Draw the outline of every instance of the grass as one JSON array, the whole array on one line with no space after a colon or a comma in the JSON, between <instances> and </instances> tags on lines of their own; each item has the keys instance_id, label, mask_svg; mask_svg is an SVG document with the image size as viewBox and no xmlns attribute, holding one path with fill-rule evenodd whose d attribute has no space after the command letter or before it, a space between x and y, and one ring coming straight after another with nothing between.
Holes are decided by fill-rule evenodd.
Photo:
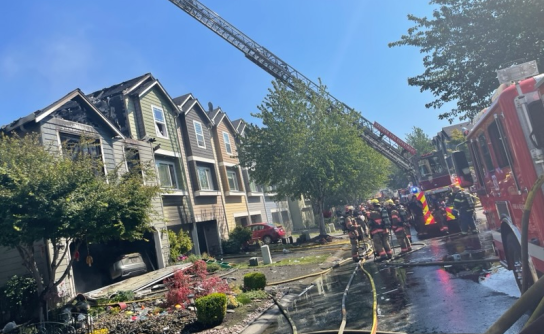
<instances>
[{"instance_id":1,"label":"grass","mask_svg":"<svg viewBox=\"0 0 544 334\"><path fill-rule=\"evenodd\" d=\"M318 255L304 256L299 258L285 259L266 265L259 264L259 267L268 267L285 266L294 265L315 264L319 264L324 262L329 256L327 253L322 255ZM243 269L250 268L248 264L238 264L235 268Z\"/></svg>"}]
</instances>

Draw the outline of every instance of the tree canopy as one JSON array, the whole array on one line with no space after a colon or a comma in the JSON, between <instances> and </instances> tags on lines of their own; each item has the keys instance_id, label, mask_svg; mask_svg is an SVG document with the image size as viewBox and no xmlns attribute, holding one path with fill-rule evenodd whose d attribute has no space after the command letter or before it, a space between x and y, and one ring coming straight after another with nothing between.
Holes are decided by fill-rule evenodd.
<instances>
[{"instance_id":1,"label":"tree canopy","mask_svg":"<svg viewBox=\"0 0 544 334\"><path fill-rule=\"evenodd\" d=\"M47 147L41 144L38 135L28 135L24 137L2 135L0 137L0 229L0 245L18 250L26 267L37 282L38 291L42 298L64 280L70 270L74 257L60 276L56 277L57 270L70 250L70 243L75 242L75 252L83 242L99 243L117 239L133 240L143 238L144 232L149 231L152 211L151 200L160 191L157 186L142 184L142 169L123 174L118 170L109 170L107 176L102 172L100 161L87 154L59 154L59 147ZM40 272L34 256L34 243L43 241L50 244L52 253L49 265L49 275ZM48 277L49 281L41 281Z\"/></svg>"},{"instance_id":2,"label":"tree canopy","mask_svg":"<svg viewBox=\"0 0 544 334\"><path fill-rule=\"evenodd\" d=\"M536 60L540 68L544 70L544 8L541 0L526 0L522 1L502 0L491 1L485 0L432 0L429 4L437 6L431 18L408 15L408 19L415 23L400 40L389 44L390 47L399 46L416 46L423 55L424 72L408 79L409 86L420 86L421 91L431 91L436 99L426 104L427 108L440 108L447 102L456 101L456 108L439 114L439 118L452 121L456 116L461 119L470 118L490 104L489 99L493 92L499 85L495 71L522 62Z\"/></svg>"},{"instance_id":3,"label":"tree canopy","mask_svg":"<svg viewBox=\"0 0 544 334\"><path fill-rule=\"evenodd\" d=\"M275 185L278 196L296 198L302 195L311 199L322 213L327 199L348 192L356 193L375 189L380 182L384 183L387 175L386 171L389 162L366 145L360 137L360 130L357 125L359 115L354 111L343 113L344 107L327 98L328 94L325 86L319 83L318 94L311 92L301 83L297 83L293 91L284 84L276 80L259 108L259 113L251 115L262 120L262 127L251 124L246 129L239 145L239 158L242 166L249 168L251 178L260 184ZM321 214L320 224L321 234L326 234Z\"/></svg>"}]
</instances>

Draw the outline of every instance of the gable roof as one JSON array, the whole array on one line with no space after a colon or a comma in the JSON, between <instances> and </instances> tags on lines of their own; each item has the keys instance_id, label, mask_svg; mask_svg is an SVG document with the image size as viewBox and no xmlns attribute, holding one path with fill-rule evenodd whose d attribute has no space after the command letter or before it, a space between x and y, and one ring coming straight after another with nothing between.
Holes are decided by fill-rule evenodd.
<instances>
[{"instance_id":1,"label":"gable roof","mask_svg":"<svg viewBox=\"0 0 544 334\"><path fill-rule=\"evenodd\" d=\"M179 110L176 104L158 80L151 73L147 73L140 76L120 83L94 92L88 95L94 99L100 99L102 100L112 96L120 94L125 95L136 95L140 97L156 86L166 97L168 103L172 106L174 111L179 114Z\"/></svg>"},{"instance_id":2,"label":"gable roof","mask_svg":"<svg viewBox=\"0 0 544 334\"><path fill-rule=\"evenodd\" d=\"M125 138L119 130L113 125L109 119L102 114L78 87L60 99L54 102L45 108L38 110L7 125L2 126L0 129L7 132L12 131L19 127L31 122L39 123L41 121L52 113L75 99L80 99L84 103L102 119L117 135L124 139Z\"/></svg>"},{"instance_id":3,"label":"gable roof","mask_svg":"<svg viewBox=\"0 0 544 334\"><path fill-rule=\"evenodd\" d=\"M188 94L183 95L173 99L173 100L178 106L182 114L186 115L192 110L199 111L204 116L208 123L208 124L213 125L213 122L206 111L200 103L198 99L194 98L192 94L188 92Z\"/></svg>"},{"instance_id":4,"label":"gable roof","mask_svg":"<svg viewBox=\"0 0 544 334\"><path fill-rule=\"evenodd\" d=\"M232 129L234 133L238 133L237 132L236 128L230 120L227 114L219 107L210 112L208 112L208 114L212 113L214 114L214 118L212 118L213 124L214 122L213 126L217 126L218 124L224 120L226 120L226 124Z\"/></svg>"},{"instance_id":5,"label":"gable roof","mask_svg":"<svg viewBox=\"0 0 544 334\"><path fill-rule=\"evenodd\" d=\"M236 131L240 134L242 134L246 126L246 124L244 120L242 119L239 119L232 121L232 123Z\"/></svg>"}]
</instances>

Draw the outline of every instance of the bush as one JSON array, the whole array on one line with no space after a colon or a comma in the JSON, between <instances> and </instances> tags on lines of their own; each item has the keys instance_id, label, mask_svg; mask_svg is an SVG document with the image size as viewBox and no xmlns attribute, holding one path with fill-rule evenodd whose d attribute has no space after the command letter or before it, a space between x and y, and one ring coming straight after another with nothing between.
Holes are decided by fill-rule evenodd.
<instances>
[{"instance_id":1,"label":"bush","mask_svg":"<svg viewBox=\"0 0 544 334\"><path fill-rule=\"evenodd\" d=\"M187 274L194 275L199 277L203 279L207 276L208 272L207 271L207 263L202 260L198 260L192 263L194 264L189 268L186 271Z\"/></svg>"},{"instance_id":2,"label":"bush","mask_svg":"<svg viewBox=\"0 0 544 334\"><path fill-rule=\"evenodd\" d=\"M221 267L218 263L212 262L207 264L207 270L209 273L213 273L221 269Z\"/></svg>"},{"instance_id":3,"label":"bush","mask_svg":"<svg viewBox=\"0 0 544 334\"><path fill-rule=\"evenodd\" d=\"M255 272L253 273L249 273L245 275L244 276L244 288L246 291L257 290L262 290L265 288L266 284L266 278L264 274L259 272Z\"/></svg>"},{"instance_id":4,"label":"bush","mask_svg":"<svg viewBox=\"0 0 544 334\"><path fill-rule=\"evenodd\" d=\"M177 262L180 256L187 253L193 248L193 244L188 232L181 230L177 234L171 230L167 230L170 246L170 260L173 262Z\"/></svg>"},{"instance_id":5,"label":"bush","mask_svg":"<svg viewBox=\"0 0 544 334\"><path fill-rule=\"evenodd\" d=\"M223 254L236 254L240 252L241 246L237 241L233 240L223 240L222 243Z\"/></svg>"},{"instance_id":6,"label":"bush","mask_svg":"<svg viewBox=\"0 0 544 334\"><path fill-rule=\"evenodd\" d=\"M250 291L238 294L236 297L237 300L240 304L245 305L250 303L255 299L264 299L268 298L268 297L267 293L263 290L253 290L255 291Z\"/></svg>"},{"instance_id":7,"label":"bush","mask_svg":"<svg viewBox=\"0 0 544 334\"><path fill-rule=\"evenodd\" d=\"M223 320L226 314L227 306L227 298L225 294L221 293L212 293L210 295L198 298L195 302L197 310L197 320L204 325L211 327L220 324Z\"/></svg>"},{"instance_id":8,"label":"bush","mask_svg":"<svg viewBox=\"0 0 544 334\"><path fill-rule=\"evenodd\" d=\"M3 304L1 309L9 312L12 320L14 320L18 323L28 320L32 317L38 308L38 297L36 284L34 278L15 275L8 280L2 290L5 299L6 309Z\"/></svg>"}]
</instances>

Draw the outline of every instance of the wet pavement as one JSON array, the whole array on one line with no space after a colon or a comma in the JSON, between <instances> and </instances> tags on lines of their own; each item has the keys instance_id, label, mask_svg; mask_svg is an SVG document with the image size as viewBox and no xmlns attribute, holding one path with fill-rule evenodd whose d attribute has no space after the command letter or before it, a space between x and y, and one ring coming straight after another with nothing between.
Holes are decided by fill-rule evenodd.
<instances>
[{"instance_id":1,"label":"wet pavement","mask_svg":"<svg viewBox=\"0 0 544 334\"><path fill-rule=\"evenodd\" d=\"M517 299L519 292L512 274L497 263L447 266L426 266L404 267L395 266L394 261L386 264L366 263L364 268L371 273L375 282L378 298L378 330L411 333L484 333ZM298 332L302 333L320 330L338 330L341 322L341 305L342 295L356 264L349 263L316 280L311 287L300 285L291 286L290 296L295 296L284 306L288 309L297 326ZM480 234L461 237L460 235L424 240L424 247L396 261L406 263L440 261L452 255L460 259L475 259L494 256L490 234L482 231ZM370 329L372 320L372 296L369 280L360 270L351 285L347 301L347 329ZM274 323L264 333L290 333L290 328L281 315L277 315ZM519 322L507 333L517 333L521 329Z\"/></svg>"}]
</instances>

